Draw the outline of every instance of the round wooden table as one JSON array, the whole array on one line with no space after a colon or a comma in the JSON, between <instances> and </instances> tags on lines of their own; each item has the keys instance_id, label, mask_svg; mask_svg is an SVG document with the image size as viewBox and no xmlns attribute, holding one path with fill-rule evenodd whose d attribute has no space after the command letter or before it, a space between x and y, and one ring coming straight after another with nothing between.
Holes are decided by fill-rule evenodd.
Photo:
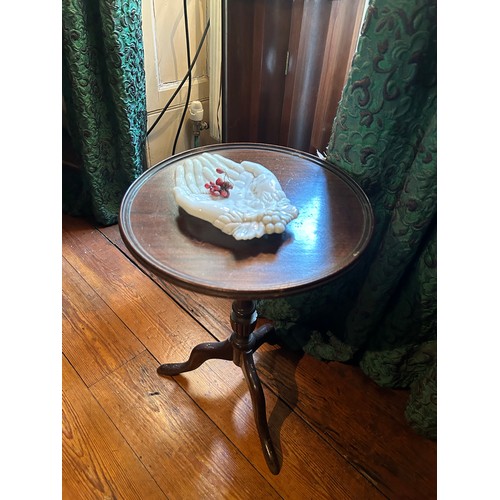
<instances>
[{"instance_id":1,"label":"round wooden table","mask_svg":"<svg viewBox=\"0 0 500 500\"><path fill-rule=\"evenodd\" d=\"M254 330L257 318L255 299L281 297L310 290L337 277L351 267L367 247L373 232L374 218L369 201L359 186L344 172L312 155L280 146L250 143L231 143L202 147L173 156L145 172L131 185L122 202L119 223L122 239L135 258L158 277L195 292L233 299L230 321L233 333L226 341L201 344L195 347L186 362L162 364L157 370L161 376L173 376L195 369L208 359L230 359L243 370L251 394L255 418L264 455L270 470L276 475L281 468L271 440L267 423L264 394L254 364L253 353L274 332L271 323ZM238 162L249 160L263 165L275 174L288 198L300 211L299 216L288 224L285 232L250 240L235 240L207 222L189 215L176 204L173 194L174 176L177 164L205 152L216 153Z\"/></svg>"}]
</instances>

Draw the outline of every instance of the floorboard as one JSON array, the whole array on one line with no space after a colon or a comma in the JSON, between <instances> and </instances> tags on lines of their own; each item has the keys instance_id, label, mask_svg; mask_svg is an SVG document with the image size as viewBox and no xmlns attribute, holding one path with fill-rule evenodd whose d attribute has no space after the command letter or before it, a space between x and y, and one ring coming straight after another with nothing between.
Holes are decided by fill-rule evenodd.
<instances>
[{"instance_id":1,"label":"floorboard","mask_svg":"<svg viewBox=\"0 0 500 500\"><path fill-rule=\"evenodd\" d=\"M64 257L62 262L63 276L63 333L62 340L64 353L88 386L93 384L132 358L145 349L142 343L131 333L120 319L67 261Z\"/></svg>"},{"instance_id":2,"label":"floorboard","mask_svg":"<svg viewBox=\"0 0 500 500\"><path fill-rule=\"evenodd\" d=\"M160 488L141 460L131 448L126 440L83 382L67 359L63 357L62 365L63 381L62 407L63 411L62 428L62 494L64 499L80 500L111 498L141 499L166 498L165 494Z\"/></svg>"}]
</instances>

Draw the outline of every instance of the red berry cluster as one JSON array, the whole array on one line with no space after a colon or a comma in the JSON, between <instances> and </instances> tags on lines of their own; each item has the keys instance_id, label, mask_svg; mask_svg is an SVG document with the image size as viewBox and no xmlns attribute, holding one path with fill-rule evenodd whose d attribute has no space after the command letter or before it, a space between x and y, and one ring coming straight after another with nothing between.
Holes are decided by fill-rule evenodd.
<instances>
[{"instance_id":1,"label":"red berry cluster","mask_svg":"<svg viewBox=\"0 0 500 500\"><path fill-rule=\"evenodd\" d=\"M215 182L211 181L205 184L205 188L208 189L210 194L215 197L219 197L220 196L224 198L228 198L230 193L229 192L230 189L233 189L233 185L228 181L226 175L224 181L221 177L217 178ZM216 172L219 174L226 174L222 169L218 168L217 167Z\"/></svg>"}]
</instances>

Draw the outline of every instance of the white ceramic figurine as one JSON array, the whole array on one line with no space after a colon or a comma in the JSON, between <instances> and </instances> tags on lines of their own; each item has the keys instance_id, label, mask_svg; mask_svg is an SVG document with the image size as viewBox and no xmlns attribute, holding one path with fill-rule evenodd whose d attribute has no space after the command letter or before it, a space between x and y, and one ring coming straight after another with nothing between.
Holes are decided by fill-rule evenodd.
<instances>
[{"instance_id":1,"label":"white ceramic figurine","mask_svg":"<svg viewBox=\"0 0 500 500\"><path fill-rule=\"evenodd\" d=\"M249 161L238 163L217 154L204 153L177 166L175 177L174 197L178 205L191 215L209 222L222 231L238 240L245 240L259 238L265 234L283 233L287 224L298 216L299 212L287 198L274 174L260 164Z\"/></svg>"}]
</instances>

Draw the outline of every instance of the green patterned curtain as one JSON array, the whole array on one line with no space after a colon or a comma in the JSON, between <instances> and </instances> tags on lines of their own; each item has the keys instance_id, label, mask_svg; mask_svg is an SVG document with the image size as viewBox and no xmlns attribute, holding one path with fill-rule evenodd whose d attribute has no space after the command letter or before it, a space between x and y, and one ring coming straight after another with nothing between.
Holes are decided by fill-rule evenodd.
<instances>
[{"instance_id":1,"label":"green patterned curtain","mask_svg":"<svg viewBox=\"0 0 500 500\"><path fill-rule=\"evenodd\" d=\"M419 432L433 439L436 435L436 154L436 0L371 0L353 63L334 122L326 159L350 174L368 194L374 210L376 225L372 244L356 267L337 281L313 292L287 299L262 301L258 304L259 314L275 321L280 342L291 347L299 348L318 358L359 364L365 373L382 386L411 388L406 413L407 420Z\"/></svg>"},{"instance_id":2,"label":"green patterned curtain","mask_svg":"<svg viewBox=\"0 0 500 500\"><path fill-rule=\"evenodd\" d=\"M63 95L67 111L67 120L73 146L81 159L82 169L72 171L70 175L63 175L63 210L73 215L92 215L99 224L107 225L116 223L122 197L130 184L142 173L144 165L144 143L146 135L146 111L144 59L141 18L141 0L63 0L62 6L63 36L63 55L62 59Z\"/></svg>"}]
</instances>

